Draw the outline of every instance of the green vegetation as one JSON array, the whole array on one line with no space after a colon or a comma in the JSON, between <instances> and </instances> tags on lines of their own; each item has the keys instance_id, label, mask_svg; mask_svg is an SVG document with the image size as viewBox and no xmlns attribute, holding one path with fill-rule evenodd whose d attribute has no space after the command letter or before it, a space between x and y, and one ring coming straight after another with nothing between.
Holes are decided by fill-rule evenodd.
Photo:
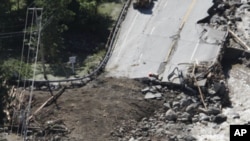
<instances>
[{"instance_id":1,"label":"green vegetation","mask_svg":"<svg viewBox=\"0 0 250 141\"><path fill-rule=\"evenodd\" d=\"M31 66L28 64L26 64L15 59L7 59L9 60L5 60L1 65L0 71L2 79L5 81L13 79L20 77L25 77L29 78L30 77L32 73Z\"/></svg>"},{"instance_id":2,"label":"green vegetation","mask_svg":"<svg viewBox=\"0 0 250 141\"><path fill-rule=\"evenodd\" d=\"M0 58L1 72L0 77L6 79L11 79L14 75L19 74L23 75L28 74L17 68L21 65L20 59L15 60L11 58L21 58L21 54L23 45L23 33L25 24L27 8L36 7L43 8L42 23L42 28L38 61L39 66L40 66L43 61L46 65L46 72L58 76L70 73L71 69L71 65L67 63L70 56L77 56L76 70L81 76L83 71L86 73L89 69L93 69L95 65L97 65L105 53L105 44L111 28L113 26L122 6L119 0L3 0L0 4ZM27 42L24 45L23 55L24 57L22 61L29 62L31 65L34 60L35 48L37 41L36 37L32 42ZM35 25L31 26L32 18L31 20L32 14L31 11L29 14L27 31L38 28ZM41 74L43 73L43 67L40 67L37 72ZM31 33L27 32L26 42L28 40ZM30 71L32 65L24 66ZM28 46L33 45L33 50L27 50L32 48ZM22 77L30 77L28 75Z\"/></svg>"},{"instance_id":3,"label":"green vegetation","mask_svg":"<svg viewBox=\"0 0 250 141\"><path fill-rule=\"evenodd\" d=\"M69 77L72 75L71 64L67 63L70 56L77 56L77 61L75 65L77 74L81 76L85 74L96 66L104 56L106 51L105 44L111 29L121 9L121 5L120 0L1 0L0 5L0 87L0 118L0 125L3 125L3 120L5 115L3 112L8 96L8 92L13 81L15 82L19 78L28 78L32 76L35 57L38 33L36 30L38 26L30 23L35 19L34 23L38 23L39 19L42 19L42 27L40 44L40 48L38 56L38 65L37 70L38 74L36 77L44 78L43 72L46 72L50 76L52 75L56 77ZM27 22L27 29L25 32L26 14L28 8L43 8L42 18L38 13L36 18L32 17L36 14L29 11ZM25 43L23 45L24 33L26 33ZM23 54L22 60L20 59L22 54ZM30 31L34 29L32 33Z\"/></svg>"}]
</instances>

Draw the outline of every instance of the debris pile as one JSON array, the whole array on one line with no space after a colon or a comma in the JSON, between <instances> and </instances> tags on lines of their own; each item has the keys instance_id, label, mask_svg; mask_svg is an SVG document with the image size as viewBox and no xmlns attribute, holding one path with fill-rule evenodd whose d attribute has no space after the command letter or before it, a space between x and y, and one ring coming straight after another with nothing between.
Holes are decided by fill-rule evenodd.
<instances>
[{"instance_id":1,"label":"debris pile","mask_svg":"<svg viewBox=\"0 0 250 141\"><path fill-rule=\"evenodd\" d=\"M44 102L38 109L29 111L28 108L30 107L28 106L29 100L29 96L25 90L21 90L21 92L14 87L12 87L12 89L8 92L8 96L6 98L6 105L4 110L3 110L6 116L6 120L5 125L6 129L5 131L15 132L21 136L26 138L28 140L38 140L39 138L46 139L51 139L55 137L56 135L57 140L59 139L62 134L64 136L69 133L70 130L66 127L62 120L58 119L53 119L49 120L41 119L41 115L46 116L45 112L50 112L41 110L45 107L50 105L54 103L58 97L62 95L65 89L65 87L61 88L57 93L53 95ZM31 102L31 108L36 102L36 98L32 98L34 99Z\"/></svg>"},{"instance_id":2,"label":"debris pile","mask_svg":"<svg viewBox=\"0 0 250 141\"><path fill-rule=\"evenodd\" d=\"M218 0L213 2L215 3L214 4L208 11L209 16L206 17L197 22L200 24L208 24L213 27L227 31L228 31L230 46L231 47L246 50L250 50L250 43L248 39L249 39L250 35L249 25L250 19L250 4L248 0Z\"/></svg>"},{"instance_id":3,"label":"debris pile","mask_svg":"<svg viewBox=\"0 0 250 141\"><path fill-rule=\"evenodd\" d=\"M147 118L143 118L134 128L127 132L123 130L127 127L121 127L115 130L115 134L113 136L119 135L121 141L142 141L163 138L167 140L175 140L192 141L196 139L191 136L189 132L192 127L193 123L207 124L209 122L220 124L227 120L227 116L222 113L222 107L227 106L230 104L226 82L219 63L201 62L186 65L188 66L187 72L183 73L179 70L181 75L175 75L181 80L179 85L172 84L159 83L159 80L151 79L151 78L147 81L148 86L141 90L145 100L154 100L163 101L162 108L155 112L154 116ZM129 126L131 123L127 123Z\"/></svg>"}]
</instances>

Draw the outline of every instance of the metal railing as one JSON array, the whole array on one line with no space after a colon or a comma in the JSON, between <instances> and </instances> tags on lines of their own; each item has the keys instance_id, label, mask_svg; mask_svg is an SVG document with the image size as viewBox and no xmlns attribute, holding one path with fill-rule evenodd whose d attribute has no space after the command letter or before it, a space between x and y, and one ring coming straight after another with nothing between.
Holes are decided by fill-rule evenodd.
<instances>
[{"instance_id":1,"label":"metal railing","mask_svg":"<svg viewBox=\"0 0 250 141\"><path fill-rule=\"evenodd\" d=\"M60 83L67 82L81 81L82 83L86 83L90 80L94 78L94 76L95 76L101 73L105 67L109 59L112 54L113 48L114 50L114 45L121 25L127 13L127 12L132 0L127 0L123 5L122 9L114 26L111 31L105 46L107 49L107 51L105 55L102 60L97 67L88 74L83 76L79 78L73 78L57 80L34 80L35 85L41 83L51 83L56 82ZM28 83L29 83L33 80L22 80L25 81Z\"/></svg>"}]
</instances>

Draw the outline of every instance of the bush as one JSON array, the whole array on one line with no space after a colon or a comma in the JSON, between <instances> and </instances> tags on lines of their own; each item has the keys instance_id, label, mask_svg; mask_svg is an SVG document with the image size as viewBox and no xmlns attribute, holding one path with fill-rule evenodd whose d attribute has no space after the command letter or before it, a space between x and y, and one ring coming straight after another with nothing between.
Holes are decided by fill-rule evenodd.
<instances>
[{"instance_id":1,"label":"bush","mask_svg":"<svg viewBox=\"0 0 250 141\"><path fill-rule=\"evenodd\" d=\"M27 78L31 77L32 72L31 67L31 65L27 64L24 63L18 60L14 59L9 59L5 61L4 61L1 66L0 71L0 76L3 80L7 80L7 81L12 80L14 80L12 79L17 80L20 75L20 78L25 78L23 77Z\"/></svg>"}]
</instances>

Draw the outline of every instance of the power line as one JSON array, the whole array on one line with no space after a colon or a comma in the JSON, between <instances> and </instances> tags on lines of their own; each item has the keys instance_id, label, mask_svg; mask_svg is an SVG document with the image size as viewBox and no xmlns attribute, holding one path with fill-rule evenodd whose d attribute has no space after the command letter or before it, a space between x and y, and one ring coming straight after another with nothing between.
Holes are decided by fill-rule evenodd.
<instances>
[{"instance_id":1,"label":"power line","mask_svg":"<svg viewBox=\"0 0 250 141\"><path fill-rule=\"evenodd\" d=\"M19 37L23 36L23 34L15 34L17 35L12 35L0 36L0 39L4 39L8 38Z\"/></svg>"},{"instance_id":2,"label":"power line","mask_svg":"<svg viewBox=\"0 0 250 141\"><path fill-rule=\"evenodd\" d=\"M16 32L12 32L0 33L0 36L8 35L13 34L23 34L25 32L23 31L18 31Z\"/></svg>"}]
</instances>

